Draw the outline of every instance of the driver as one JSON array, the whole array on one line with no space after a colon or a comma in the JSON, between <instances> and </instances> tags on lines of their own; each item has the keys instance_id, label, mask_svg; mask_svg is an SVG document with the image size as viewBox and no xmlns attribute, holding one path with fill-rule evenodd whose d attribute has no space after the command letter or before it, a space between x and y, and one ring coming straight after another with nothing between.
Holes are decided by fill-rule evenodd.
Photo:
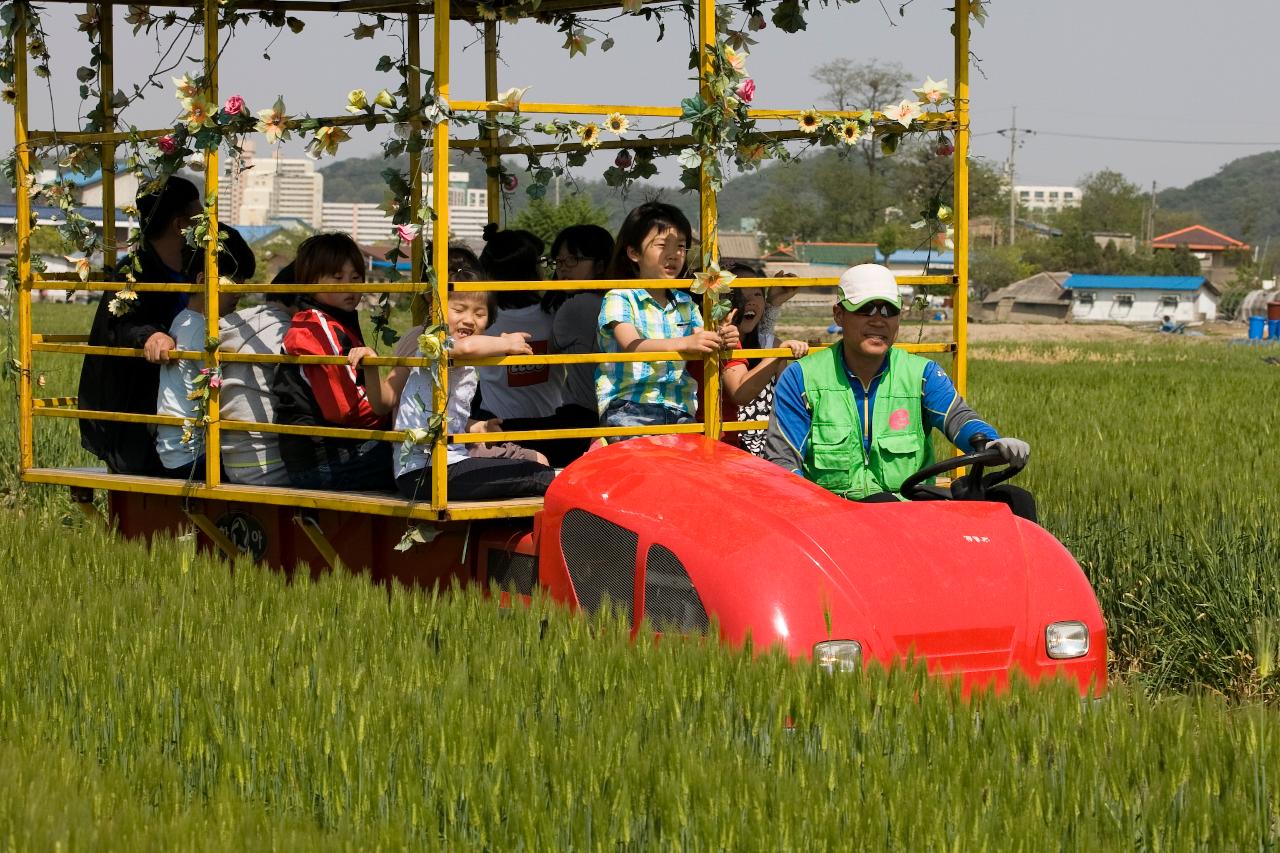
<instances>
[{"instance_id":1,"label":"driver","mask_svg":"<svg viewBox=\"0 0 1280 853\"><path fill-rule=\"evenodd\" d=\"M833 309L834 320L843 333L841 340L790 365L779 378L763 456L844 498L867 502L902 500L897 493L905 479L934 460L930 431L937 428L962 451L997 447L1005 462L1020 469L1029 459L1030 447L1025 441L1002 437L966 403L942 368L928 359L893 347L899 331L901 303L896 279L888 268L875 264L862 264L848 269L839 280L840 297ZM1035 502L1029 491L1003 484L987 491L987 498L1007 503L1017 515L1036 521Z\"/></svg>"}]
</instances>

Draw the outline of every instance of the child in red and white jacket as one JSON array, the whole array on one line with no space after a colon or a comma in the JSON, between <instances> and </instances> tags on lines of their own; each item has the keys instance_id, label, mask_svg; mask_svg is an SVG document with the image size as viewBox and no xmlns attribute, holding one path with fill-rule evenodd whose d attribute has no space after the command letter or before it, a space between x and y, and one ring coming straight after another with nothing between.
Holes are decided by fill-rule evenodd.
<instances>
[{"instance_id":1,"label":"child in red and white jacket","mask_svg":"<svg viewBox=\"0 0 1280 853\"><path fill-rule=\"evenodd\" d=\"M367 394L365 372L346 363L318 365L280 365L272 387L277 397L276 422L282 424L388 430L399 391L391 382L376 395ZM395 491L392 473L392 447L388 442L355 438L335 438L280 434L280 453L291 483L298 488L356 491ZM349 356L351 350L365 347L356 311L363 294L331 288L302 297L282 344L285 355ZM365 260L358 246L347 234L333 233L313 236L300 245L295 263L296 282L333 285L362 283L365 279Z\"/></svg>"}]
</instances>

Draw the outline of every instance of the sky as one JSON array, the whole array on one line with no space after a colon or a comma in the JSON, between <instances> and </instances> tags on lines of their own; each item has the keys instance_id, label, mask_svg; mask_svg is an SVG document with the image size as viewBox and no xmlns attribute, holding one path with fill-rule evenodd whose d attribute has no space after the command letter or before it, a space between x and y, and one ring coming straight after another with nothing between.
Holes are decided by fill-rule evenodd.
<instances>
[{"instance_id":1,"label":"sky","mask_svg":"<svg viewBox=\"0 0 1280 853\"><path fill-rule=\"evenodd\" d=\"M1224 0L1214 5L1150 0L991 0L986 27L974 26L972 99L973 154L1003 167L1009 156L1008 128L1016 105L1018 126L1036 132L1023 137L1016 155L1017 183L1071 184L1087 173L1110 167L1143 186L1180 186L1212 174L1233 158L1280 148L1280 118L1259 89L1280 23L1280 4L1263 0ZM899 18L897 0L864 0L856 4L810 11L808 30L791 36L768 26L752 49L747 65L757 84L756 107L828 107L810 73L816 65L834 59L897 61L915 77L954 78L947 0L913 0ZM634 18L603 25L617 43L608 54L593 43L588 54L570 59L554 29L527 20L503 30L501 86L531 86L527 100L674 105L696 89L687 69L688 37L684 23L671 14L666 39L656 42L656 26ZM390 37L353 41L353 18L309 13L302 35L241 28L226 50L221 68L221 95L240 93L254 109L266 107L283 93L290 113L340 114L349 88L395 87L393 78L373 71L379 54L400 52ZM32 126L47 127L53 102L59 127L74 128L80 103L74 74L86 45L71 16L83 7L55 3L45 10L54 57L52 87L33 107ZM482 50L469 26L453 25L453 99L482 97ZM117 86L141 81L157 61L157 39L133 35L118 19ZM129 120L140 127L167 126L178 112L165 74L165 86L129 111ZM342 155L376 154L386 128L368 134L358 129ZM173 73L198 69L198 38ZM0 109L0 138L12 139L12 113ZM601 154L596 172L613 157ZM285 152L295 156L302 150L296 143ZM1212 144L1227 141L1264 144Z\"/></svg>"}]
</instances>

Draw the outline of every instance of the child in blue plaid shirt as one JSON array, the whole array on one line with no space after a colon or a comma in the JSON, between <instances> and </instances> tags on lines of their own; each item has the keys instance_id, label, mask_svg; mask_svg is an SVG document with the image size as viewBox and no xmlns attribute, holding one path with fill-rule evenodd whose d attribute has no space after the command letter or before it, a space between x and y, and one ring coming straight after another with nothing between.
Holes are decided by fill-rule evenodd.
<instances>
[{"instance_id":1,"label":"child in blue plaid shirt","mask_svg":"<svg viewBox=\"0 0 1280 853\"><path fill-rule=\"evenodd\" d=\"M599 319L599 351L615 353L672 351L703 354L737 345L737 329L726 325L716 332L706 330L697 304L686 290L652 288L610 290L602 303ZM693 422L697 406L697 385L683 361L650 363L634 362L599 365L596 383L597 399L603 426L652 426ZM687 252L693 236L689 221L677 207L652 201L631 210L620 229L610 265L609 277L620 279L650 279L683 280L688 274Z\"/></svg>"}]
</instances>

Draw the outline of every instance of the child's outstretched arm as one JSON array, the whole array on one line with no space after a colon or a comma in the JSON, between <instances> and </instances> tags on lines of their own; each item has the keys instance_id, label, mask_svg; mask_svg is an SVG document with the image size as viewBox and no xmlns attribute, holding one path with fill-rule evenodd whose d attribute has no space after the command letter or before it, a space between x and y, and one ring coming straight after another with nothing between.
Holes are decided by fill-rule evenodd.
<instances>
[{"instance_id":1,"label":"child's outstretched arm","mask_svg":"<svg viewBox=\"0 0 1280 853\"><path fill-rule=\"evenodd\" d=\"M709 353L722 348L723 342L720 335L701 328L686 336L675 338L648 338L643 336L633 323L618 322L608 327L619 347L624 352L656 352L669 351L699 353Z\"/></svg>"},{"instance_id":2,"label":"child's outstretched arm","mask_svg":"<svg viewBox=\"0 0 1280 853\"><path fill-rule=\"evenodd\" d=\"M475 358L497 357L509 355L533 355L533 350L528 342L533 335L523 332L510 332L495 336L474 334L455 340L450 351L454 357Z\"/></svg>"},{"instance_id":3,"label":"child's outstretched arm","mask_svg":"<svg viewBox=\"0 0 1280 853\"><path fill-rule=\"evenodd\" d=\"M408 375L406 370L400 376L394 371L385 379L377 366L363 365L366 396L373 411L380 416L390 413L398 405L400 392ZM369 347L355 347L348 353L348 362L353 369L359 369L364 358L377 355L376 351Z\"/></svg>"},{"instance_id":4,"label":"child's outstretched arm","mask_svg":"<svg viewBox=\"0 0 1280 853\"><path fill-rule=\"evenodd\" d=\"M740 363L727 367L722 374L725 390L736 405L745 405L759 395L761 391L785 370L789 362L781 358L764 358L755 367L750 369L744 364ZM804 357L808 351L808 345L802 341L788 340L781 345L792 350L793 357L797 359Z\"/></svg>"}]
</instances>

